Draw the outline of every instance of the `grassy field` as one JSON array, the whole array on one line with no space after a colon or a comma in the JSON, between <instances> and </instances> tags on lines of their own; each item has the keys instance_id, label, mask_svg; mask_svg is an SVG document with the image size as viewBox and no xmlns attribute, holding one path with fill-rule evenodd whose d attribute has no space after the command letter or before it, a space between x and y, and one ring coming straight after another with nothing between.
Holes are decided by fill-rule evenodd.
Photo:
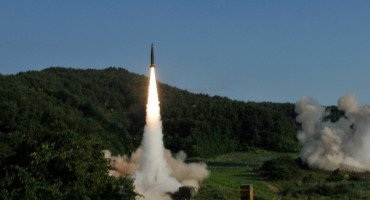
<instances>
[{"instance_id":1,"label":"grassy field","mask_svg":"<svg viewBox=\"0 0 370 200\"><path fill-rule=\"evenodd\" d=\"M260 150L254 152L241 153L241 152L225 154L211 159L204 160L208 165L208 167L211 172L210 177L203 182L195 199L196 200L227 200L240 200L240 184L253 184L254 195L254 199L272 199L277 196L276 192L270 189L267 185L274 185L263 180L254 170L256 168L261 165L265 161L281 156L289 155L290 156L297 156L296 154L288 153L279 153Z\"/></svg>"},{"instance_id":2,"label":"grassy field","mask_svg":"<svg viewBox=\"0 0 370 200\"><path fill-rule=\"evenodd\" d=\"M318 170L302 168L297 176L289 180L280 180L276 181L268 180L260 175L256 170L264 161L283 156L290 156L294 158L298 157L298 153L279 153L260 150L253 153L249 152L245 153L240 152L236 153L230 153L213 158L204 160L208 165L208 167L211 172L210 176L202 183L198 193L194 199L199 200L240 200L240 184L253 184L254 196L254 200L286 199L290 200L301 199L365 199L370 199L370 174L366 173L358 174L341 172L344 176L343 180L339 181L328 181L327 178L331 175L331 171Z\"/></svg>"},{"instance_id":3,"label":"grassy field","mask_svg":"<svg viewBox=\"0 0 370 200\"><path fill-rule=\"evenodd\" d=\"M299 155L296 153L286 153L272 152L264 150L257 150L254 152L237 152L221 155L217 157L205 160L207 163L211 168L217 166L232 166L253 167L260 166L264 161L268 160L282 156L289 156L296 157Z\"/></svg>"},{"instance_id":4,"label":"grassy field","mask_svg":"<svg viewBox=\"0 0 370 200\"><path fill-rule=\"evenodd\" d=\"M216 200L240 200L240 193L239 186L242 184L253 184L254 195L257 197L254 199L272 199L277 194L271 190L264 184L259 179L251 170L250 168L234 167L228 167L222 168L216 167L218 168L211 168L211 176L203 182L200 189L198 195L194 198L197 200L207 200L211 199Z\"/></svg>"}]
</instances>

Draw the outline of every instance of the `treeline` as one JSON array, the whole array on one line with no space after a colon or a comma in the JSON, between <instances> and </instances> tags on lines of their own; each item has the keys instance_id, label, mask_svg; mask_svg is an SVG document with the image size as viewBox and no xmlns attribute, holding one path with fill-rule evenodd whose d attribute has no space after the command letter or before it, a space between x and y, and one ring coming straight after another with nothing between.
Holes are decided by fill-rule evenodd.
<instances>
[{"instance_id":1,"label":"treeline","mask_svg":"<svg viewBox=\"0 0 370 200\"><path fill-rule=\"evenodd\" d=\"M300 146L296 139L296 133L299 127L295 120L294 104L261 103L249 102L233 101L227 98L218 96L212 97L201 94L195 95L185 91L170 87L166 85L161 85L160 89L161 105L165 138L165 145L172 150L177 151L183 149L192 155L205 156L207 157L227 152L238 151L247 151L252 150L257 147L275 151L280 151L287 152L300 150Z\"/></svg>"},{"instance_id":2,"label":"treeline","mask_svg":"<svg viewBox=\"0 0 370 200\"><path fill-rule=\"evenodd\" d=\"M145 123L145 111L148 81L147 77L131 73L121 68L110 68L103 70L84 70L55 67L39 71L31 71L14 75L0 76L0 151L1 157L21 150L30 154L49 138L41 140L42 134L56 130L71 131L79 136L87 139L92 137L105 143L107 148L115 154L128 154L137 148L140 144ZM294 104L286 103L262 103L235 101L219 96L212 97L202 94L194 94L160 83L158 88L162 115L165 146L174 152L183 150L192 156L207 157L227 152L252 150L257 147L277 151L299 151L300 147L296 139L296 133L299 127L295 120Z\"/></svg>"}]
</instances>

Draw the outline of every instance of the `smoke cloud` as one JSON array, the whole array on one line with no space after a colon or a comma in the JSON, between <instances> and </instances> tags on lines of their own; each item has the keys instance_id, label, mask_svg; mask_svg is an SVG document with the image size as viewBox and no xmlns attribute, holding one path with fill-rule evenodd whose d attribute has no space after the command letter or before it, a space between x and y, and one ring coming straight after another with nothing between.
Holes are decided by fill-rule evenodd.
<instances>
[{"instance_id":1,"label":"smoke cloud","mask_svg":"<svg viewBox=\"0 0 370 200\"><path fill-rule=\"evenodd\" d=\"M303 97L296 105L295 110L298 115L296 119L302 126L302 130L297 133L297 137L299 141L303 146L299 157L311 167L328 170L333 170L338 169L350 171L357 171L361 172L370 170L370 118L370 105L360 106L358 101L355 98L355 94L348 94L338 99L338 109L344 111L345 115L335 122L325 119L330 113L326 112L324 107L320 105L312 98Z\"/></svg>"},{"instance_id":2,"label":"smoke cloud","mask_svg":"<svg viewBox=\"0 0 370 200\"><path fill-rule=\"evenodd\" d=\"M174 158L169 150L166 149L164 152L166 161L170 167L170 176L176 180L179 184L176 189L177 192L179 186L189 186L199 188L199 184L206 178L209 176L209 172L205 163L185 163L186 156L185 152L181 151L176 154ZM112 156L110 150L104 150L105 158L109 159L111 164L115 169L108 172L112 176L119 177L123 177L130 176L134 174L139 170L140 166L139 159L142 153L142 149L140 146L136 151L131 154L130 159L126 155L122 156ZM154 196L158 194L146 194L145 199L148 200L166 199L170 199L169 195L165 193L171 191L166 191L164 192L163 188L167 188L167 186L160 188L152 188L163 192L158 198Z\"/></svg>"}]
</instances>

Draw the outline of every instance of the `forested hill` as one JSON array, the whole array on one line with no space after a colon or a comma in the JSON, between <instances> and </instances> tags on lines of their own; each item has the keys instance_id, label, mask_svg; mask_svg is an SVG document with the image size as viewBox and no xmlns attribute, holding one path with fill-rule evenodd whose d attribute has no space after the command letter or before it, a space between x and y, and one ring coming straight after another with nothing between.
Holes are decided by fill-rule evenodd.
<instances>
[{"instance_id":1,"label":"forested hill","mask_svg":"<svg viewBox=\"0 0 370 200\"><path fill-rule=\"evenodd\" d=\"M66 131L79 138L92 139L103 142L106 148L112 150L114 154L126 154L131 152L140 145L145 123L145 111L148 81L147 77L129 72L121 68L110 68L102 70L86 70L55 67L39 71L22 72L15 75L0 75L0 156L21 152L25 155L29 155L46 144L55 144L59 139L54 136ZM286 103L260 103L235 101L222 97L212 97L202 94L195 94L160 83L158 87L162 115L165 146L174 152L184 150L192 156L211 156L226 152L251 150L256 147L279 151L298 151L300 147L296 139L296 132L299 126L295 121L294 104Z\"/></svg>"}]
</instances>

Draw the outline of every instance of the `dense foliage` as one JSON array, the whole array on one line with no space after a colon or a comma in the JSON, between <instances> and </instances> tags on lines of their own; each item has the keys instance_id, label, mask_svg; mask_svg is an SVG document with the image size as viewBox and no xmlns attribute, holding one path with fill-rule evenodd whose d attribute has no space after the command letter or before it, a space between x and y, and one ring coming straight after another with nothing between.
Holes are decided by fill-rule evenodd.
<instances>
[{"instance_id":1,"label":"dense foliage","mask_svg":"<svg viewBox=\"0 0 370 200\"><path fill-rule=\"evenodd\" d=\"M0 156L11 154L17 151L16 146L22 146L17 135L24 136L34 132L41 133L36 137L42 137L41 132L53 131L57 125L62 130L72 131L82 137L89 137L94 134L99 140L108 142L108 148L115 154L130 153L140 145L145 119L145 109L148 79L144 76L131 73L124 69L118 68L110 68L103 70L86 70L58 68L46 69L40 72L32 71L14 75L0 76ZM298 151L300 147L295 137L298 126L295 121L294 105L289 103L262 103L233 101L227 98L217 96L213 97L202 94L194 94L163 84L159 84L159 92L161 104L161 111L163 122L165 146L175 152L182 150L193 156L211 156L226 152L250 150L257 147L278 151ZM29 145L40 146L40 140L35 137ZM33 152L28 147L27 152Z\"/></svg>"},{"instance_id":2,"label":"dense foliage","mask_svg":"<svg viewBox=\"0 0 370 200\"><path fill-rule=\"evenodd\" d=\"M326 179L326 181L333 182L339 182L344 180L344 174L339 170L341 169L337 169L333 171Z\"/></svg>"},{"instance_id":3,"label":"dense foliage","mask_svg":"<svg viewBox=\"0 0 370 200\"><path fill-rule=\"evenodd\" d=\"M260 169L263 175L269 178L269 179L278 180L288 180L294 178L299 177L300 173L301 173L299 164L298 160L292 158L288 156L284 156L278 158L272 159L264 162Z\"/></svg>"},{"instance_id":4,"label":"dense foliage","mask_svg":"<svg viewBox=\"0 0 370 200\"><path fill-rule=\"evenodd\" d=\"M104 146L93 137L90 139L83 138L72 132L60 130L60 127L58 131L38 132L30 132L27 134L20 134L14 133L21 142L21 146L17 146L15 155L9 155L1 160L0 167L0 199L66 199L118 199L133 200L137 195L134 191L133 181L129 178L125 178L117 179L108 175L108 162L104 158L101 150Z\"/></svg>"}]
</instances>

